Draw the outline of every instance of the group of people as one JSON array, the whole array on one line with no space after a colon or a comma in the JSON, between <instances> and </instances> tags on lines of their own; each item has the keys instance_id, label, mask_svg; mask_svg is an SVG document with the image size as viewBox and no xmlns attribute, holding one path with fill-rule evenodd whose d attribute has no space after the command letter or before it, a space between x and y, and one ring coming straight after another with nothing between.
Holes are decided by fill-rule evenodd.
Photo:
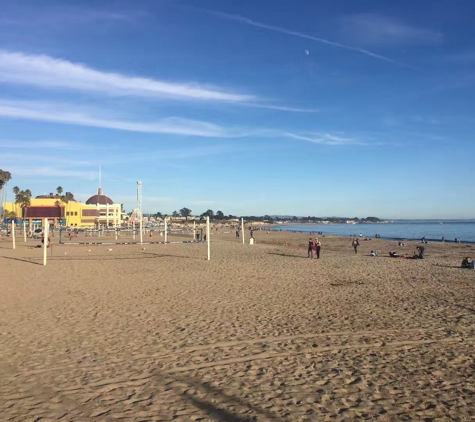
<instances>
[{"instance_id":1,"label":"group of people","mask_svg":"<svg viewBox=\"0 0 475 422\"><path fill-rule=\"evenodd\" d=\"M416 248L416 252L411 256L404 256L400 255L395 251L393 251L389 252L389 256L392 257L396 258L415 259L423 259L424 257L425 248L422 246L417 246Z\"/></svg>"},{"instance_id":2,"label":"group of people","mask_svg":"<svg viewBox=\"0 0 475 422\"><path fill-rule=\"evenodd\" d=\"M313 240L310 236L308 244L308 258L313 258L315 251L315 257L316 259L320 259L321 246L321 242L320 242L318 237Z\"/></svg>"}]
</instances>

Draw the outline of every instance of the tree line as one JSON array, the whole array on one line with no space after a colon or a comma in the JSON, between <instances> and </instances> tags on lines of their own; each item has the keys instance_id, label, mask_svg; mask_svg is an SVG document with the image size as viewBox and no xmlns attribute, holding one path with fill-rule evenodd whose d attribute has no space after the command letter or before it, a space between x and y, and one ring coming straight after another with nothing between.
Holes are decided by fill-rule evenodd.
<instances>
[{"instance_id":1,"label":"tree line","mask_svg":"<svg viewBox=\"0 0 475 422\"><path fill-rule=\"evenodd\" d=\"M220 221L233 220L243 218L247 221L251 221L269 223L283 222L304 223L320 223L324 222L337 223L346 223L348 220L356 223L375 223L383 221L376 217L368 217L360 219L356 217L351 218L347 217L320 217L310 216L306 217L288 216L282 216L284 217L266 215L262 216L244 216L226 215L220 210L215 213L213 210L210 209L199 215L199 220L203 220L209 216L211 220L216 220ZM170 217L175 218L184 218L187 220L192 214L192 210L186 207L185 207L177 211L175 210L171 215L159 212L151 215L152 217L161 219Z\"/></svg>"}]
</instances>

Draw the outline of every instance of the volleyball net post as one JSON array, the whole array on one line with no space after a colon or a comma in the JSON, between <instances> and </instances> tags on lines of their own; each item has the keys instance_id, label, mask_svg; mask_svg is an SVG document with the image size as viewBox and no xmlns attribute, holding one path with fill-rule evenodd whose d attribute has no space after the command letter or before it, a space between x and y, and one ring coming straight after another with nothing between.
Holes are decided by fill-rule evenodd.
<instances>
[{"instance_id":1,"label":"volleyball net post","mask_svg":"<svg viewBox=\"0 0 475 422\"><path fill-rule=\"evenodd\" d=\"M140 230L140 244L143 244L143 229L142 220L142 216L140 216L139 228Z\"/></svg>"},{"instance_id":2,"label":"volleyball net post","mask_svg":"<svg viewBox=\"0 0 475 422\"><path fill-rule=\"evenodd\" d=\"M167 218L165 218L164 221L164 231L165 243L169 242L168 241L168 233L167 222Z\"/></svg>"},{"instance_id":3,"label":"volleyball net post","mask_svg":"<svg viewBox=\"0 0 475 422\"><path fill-rule=\"evenodd\" d=\"M207 249L207 259L209 262L210 258L210 221L209 216L207 216L206 227L206 231Z\"/></svg>"},{"instance_id":4,"label":"volleyball net post","mask_svg":"<svg viewBox=\"0 0 475 422\"><path fill-rule=\"evenodd\" d=\"M43 249L44 247L43 256L43 265L46 266L47 262L47 251L48 247L49 231L49 221L46 217L44 223L44 231L43 236L44 234L44 238Z\"/></svg>"},{"instance_id":5,"label":"volleyball net post","mask_svg":"<svg viewBox=\"0 0 475 422\"><path fill-rule=\"evenodd\" d=\"M15 231L15 221L16 220L12 219L12 227L11 231L12 239L12 248L15 249L16 249Z\"/></svg>"},{"instance_id":6,"label":"volleyball net post","mask_svg":"<svg viewBox=\"0 0 475 422\"><path fill-rule=\"evenodd\" d=\"M242 238L242 242L244 246L245 243L244 227L244 220L242 217L241 222L241 226Z\"/></svg>"}]
</instances>

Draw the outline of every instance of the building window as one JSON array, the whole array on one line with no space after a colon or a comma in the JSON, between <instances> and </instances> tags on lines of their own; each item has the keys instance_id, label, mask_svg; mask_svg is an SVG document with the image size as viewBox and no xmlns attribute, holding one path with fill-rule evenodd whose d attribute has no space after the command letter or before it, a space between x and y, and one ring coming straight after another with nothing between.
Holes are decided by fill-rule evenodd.
<instances>
[{"instance_id":1,"label":"building window","mask_svg":"<svg viewBox=\"0 0 475 422\"><path fill-rule=\"evenodd\" d=\"M69 216L69 211L67 211L66 214L66 216Z\"/></svg>"},{"instance_id":2,"label":"building window","mask_svg":"<svg viewBox=\"0 0 475 422\"><path fill-rule=\"evenodd\" d=\"M74 215L77 216L79 214L76 212L74 212Z\"/></svg>"}]
</instances>

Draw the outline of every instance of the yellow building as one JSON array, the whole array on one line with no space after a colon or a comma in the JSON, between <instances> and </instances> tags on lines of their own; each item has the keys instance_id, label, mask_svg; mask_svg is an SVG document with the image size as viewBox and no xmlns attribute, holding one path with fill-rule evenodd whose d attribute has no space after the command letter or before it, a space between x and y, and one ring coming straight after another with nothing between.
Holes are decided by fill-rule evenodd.
<instances>
[{"instance_id":1,"label":"yellow building","mask_svg":"<svg viewBox=\"0 0 475 422\"><path fill-rule=\"evenodd\" d=\"M48 218L50 224L54 226L81 227L115 227L120 226L122 220L121 205L115 203L108 197L104 195L99 187L98 195L94 195L87 200L85 204L74 200L64 203L58 196L53 194L40 196L30 199L30 206L22 209L20 205L15 203L5 203L5 212L14 212L19 219L25 219L28 223L29 227L41 225L43 224L44 219Z\"/></svg>"}]
</instances>

